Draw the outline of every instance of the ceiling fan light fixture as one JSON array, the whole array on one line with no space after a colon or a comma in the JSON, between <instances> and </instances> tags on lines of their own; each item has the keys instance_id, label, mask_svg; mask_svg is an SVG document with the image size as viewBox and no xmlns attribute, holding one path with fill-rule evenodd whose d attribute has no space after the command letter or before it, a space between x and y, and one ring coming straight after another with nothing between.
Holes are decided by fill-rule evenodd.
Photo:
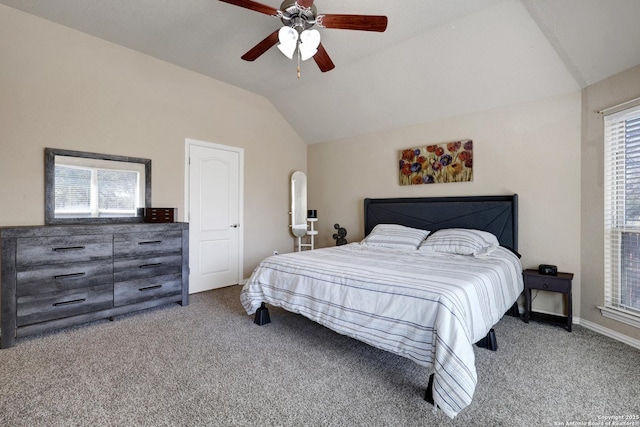
<instances>
[{"instance_id":1,"label":"ceiling fan light fixture","mask_svg":"<svg viewBox=\"0 0 640 427\"><path fill-rule=\"evenodd\" d=\"M290 59L292 59L296 49L296 45L295 44L291 45L287 44L279 44L277 47L284 55Z\"/></svg>"},{"instance_id":2,"label":"ceiling fan light fixture","mask_svg":"<svg viewBox=\"0 0 640 427\"><path fill-rule=\"evenodd\" d=\"M301 58L304 61L312 57L317 53L317 49L320 43L320 33L316 30L304 30L300 35L300 42L299 47Z\"/></svg>"},{"instance_id":3,"label":"ceiling fan light fixture","mask_svg":"<svg viewBox=\"0 0 640 427\"><path fill-rule=\"evenodd\" d=\"M298 44L298 32L294 29L287 26L283 26L278 33L278 38L280 42L277 47L282 53L290 59L292 59Z\"/></svg>"},{"instance_id":4,"label":"ceiling fan light fixture","mask_svg":"<svg viewBox=\"0 0 640 427\"><path fill-rule=\"evenodd\" d=\"M314 0L283 0L279 9L251 0L220 0L240 7L275 17L280 19L284 26L273 32L242 56L242 60L253 61L279 42L278 47L281 52L291 60L295 54L298 62L298 78L300 74L300 62L313 57L321 72L326 72L336 68L320 40L319 33L309 30L314 26L323 28L383 32L387 29L387 16L377 15L345 14L318 14ZM303 38L301 33L310 33Z\"/></svg>"},{"instance_id":5,"label":"ceiling fan light fixture","mask_svg":"<svg viewBox=\"0 0 640 427\"><path fill-rule=\"evenodd\" d=\"M300 36L301 43L305 44L311 48L316 48L319 46L321 39L320 31L313 29L310 30L306 30L301 33Z\"/></svg>"},{"instance_id":6,"label":"ceiling fan light fixture","mask_svg":"<svg viewBox=\"0 0 640 427\"><path fill-rule=\"evenodd\" d=\"M313 57L318 51L317 49L310 50L306 49L302 49L302 46L300 49L301 60L304 61L305 61Z\"/></svg>"}]
</instances>

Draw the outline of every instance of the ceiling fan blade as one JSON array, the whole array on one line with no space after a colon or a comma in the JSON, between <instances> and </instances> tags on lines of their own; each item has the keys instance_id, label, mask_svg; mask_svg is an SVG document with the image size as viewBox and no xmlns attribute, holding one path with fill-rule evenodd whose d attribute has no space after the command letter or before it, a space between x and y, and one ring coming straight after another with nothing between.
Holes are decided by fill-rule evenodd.
<instances>
[{"instance_id":1,"label":"ceiling fan blade","mask_svg":"<svg viewBox=\"0 0 640 427\"><path fill-rule=\"evenodd\" d=\"M317 49L318 51L313 57L316 63L322 72L326 72L331 70L336 67L334 64L321 43L320 43Z\"/></svg>"},{"instance_id":2,"label":"ceiling fan blade","mask_svg":"<svg viewBox=\"0 0 640 427\"><path fill-rule=\"evenodd\" d=\"M278 34L279 30L276 30L243 55L241 58L247 61L253 61L256 59L272 47L278 42Z\"/></svg>"},{"instance_id":3,"label":"ceiling fan blade","mask_svg":"<svg viewBox=\"0 0 640 427\"><path fill-rule=\"evenodd\" d=\"M310 8L313 6L314 0L299 0L297 1L298 5L302 8Z\"/></svg>"},{"instance_id":4,"label":"ceiling fan blade","mask_svg":"<svg viewBox=\"0 0 640 427\"><path fill-rule=\"evenodd\" d=\"M316 22L319 26L327 28L355 30L383 32L386 30L388 20L386 16L370 15L357 15L335 14L326 14L324 15L317 15Z\"/></svg>"},{"instance_id":5,"label":"ceiling fan blade","mask_svg":"<svg viewBox=\"0 0 640 427\"><path fill-rule=\"evenodd\" d=\"M275 16L278 14L278 9L259 3L249 0L220 0L220 1L241 7L245 8L265 14Z\"/></svg>"}]
</instances>

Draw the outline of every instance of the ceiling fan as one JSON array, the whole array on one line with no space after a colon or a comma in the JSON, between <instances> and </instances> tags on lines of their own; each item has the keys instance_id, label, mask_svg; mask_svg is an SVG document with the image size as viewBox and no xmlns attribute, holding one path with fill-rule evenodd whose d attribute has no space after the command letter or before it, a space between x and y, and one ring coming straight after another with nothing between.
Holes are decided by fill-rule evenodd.
<instances>
[{"instance_id":1,"label":"ceiling fan","mask_svg":"<svg viewBox=\"0 0 640 427\"><path fill-rule=\"evenodd\" d=\"M247 61L253 61L279 42L278 49L291 60L297 52L298 66L298 79L300 75L300 62L312 57L322 72L331 71L335 66L328 54L320 42L320 33L316 30L311 28L315 25L321 28L325 28L385 32L387 25L387 17L375 15L331 14L318 14L313 0L284 0L279 9L249 0L219 0L221 1L275 17L280 18L284 26L270 34L242 56L241 58Z\"/></svg>"}]
</instances>

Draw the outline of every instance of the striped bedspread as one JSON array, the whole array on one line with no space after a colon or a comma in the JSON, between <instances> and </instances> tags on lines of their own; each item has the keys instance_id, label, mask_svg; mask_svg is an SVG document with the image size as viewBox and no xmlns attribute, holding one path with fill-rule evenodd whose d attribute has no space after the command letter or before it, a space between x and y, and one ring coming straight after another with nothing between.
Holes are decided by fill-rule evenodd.
<instances>
[{"instance_id":1,"label":"striped bedspread","mask_svg":"<svg viewBox=\"0 0 640 427\"><path fill-rule=\"evenodd\" d=\"M477 380L473 344L483 338L513 304L523 289L522 268L519 259L509 251L500 247L489 254L479 257L408 250L378 248L353 243L343 246L272 256L261 262L243 288L240 299L248 314L253 314L263 302L303 315L337 332L410 359L434 371L433 395L435 404L451 418L471 403Z\"/></svg>"}]
</instances>

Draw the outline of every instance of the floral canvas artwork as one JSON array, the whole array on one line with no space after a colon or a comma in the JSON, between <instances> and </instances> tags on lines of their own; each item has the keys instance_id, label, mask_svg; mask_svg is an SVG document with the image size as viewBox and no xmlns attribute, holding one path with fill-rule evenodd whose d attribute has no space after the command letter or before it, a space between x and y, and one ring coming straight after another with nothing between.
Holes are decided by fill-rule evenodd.
<instances>
[{"instance_id":1,"label":"floral canvas artwork","mask_svg":"<svg viewBox=\"0 0 640 427\"><path fill-rule=\"evenodd\" d=\"M467 182L473 180L473 140L462 140L441 144L429 145L425 147L405 149L401 151L399 163L399 173L400 185L412 185L457 182Z\"/></svg>"}]
</instances>

